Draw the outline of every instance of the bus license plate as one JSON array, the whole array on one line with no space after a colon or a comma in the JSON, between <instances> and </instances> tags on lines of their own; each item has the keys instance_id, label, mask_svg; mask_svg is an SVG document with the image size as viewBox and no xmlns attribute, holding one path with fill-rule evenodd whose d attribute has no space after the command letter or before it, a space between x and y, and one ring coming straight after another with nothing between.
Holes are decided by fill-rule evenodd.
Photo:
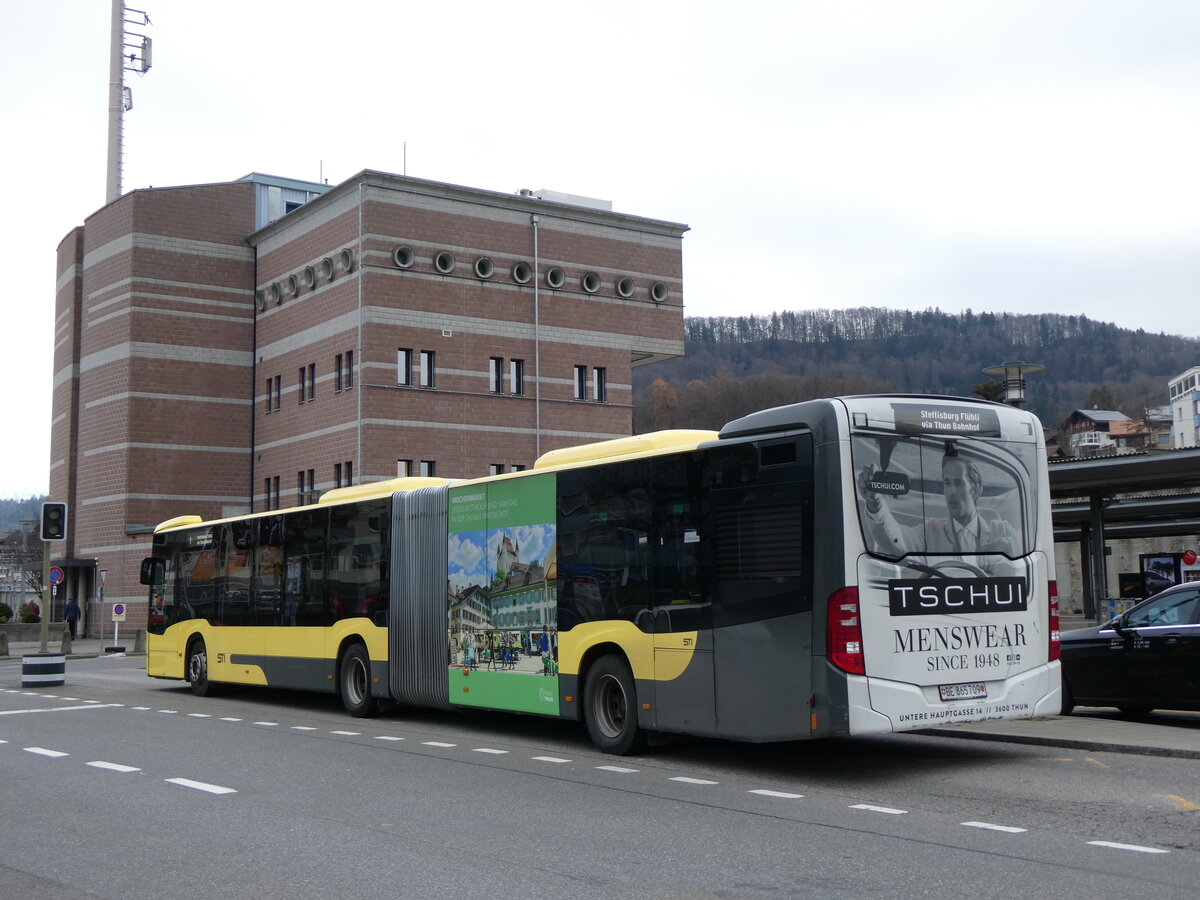
<instances>
[{"instance_id":1,"label":"bus license plate","mask_svg":"<svg viewBox=\"0 0 1200 900\"><path fill-rule=\"evenodd\" d=\"M960 684L939 685L939 691L941 701L969 700L986 698L987 694L985 683L966 683Z\"/></svg>"}]
</instances>

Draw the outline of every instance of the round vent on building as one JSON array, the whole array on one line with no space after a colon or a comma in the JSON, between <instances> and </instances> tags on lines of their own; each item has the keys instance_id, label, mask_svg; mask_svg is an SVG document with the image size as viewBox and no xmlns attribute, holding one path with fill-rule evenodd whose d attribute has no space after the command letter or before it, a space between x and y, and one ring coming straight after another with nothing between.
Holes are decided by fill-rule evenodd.
<instances>
[{"instance_id":1,"label":"round vent on building","mask_svg":"<svg viewBox=\"0 0 1200 900\"><path fill-rule=\"evenodd\" d=\"M662 303L667 298L668 290L666 284L660 281L652 284L650 288L650 298L656 303Z\"/></svg>"},{"instance_id":2,"label":"round vent on building","mask_svg":"<svg viewBox=\"0 0 1200 900\"><path fill-rule=\"evenodd\" d=\"M393 252L393 261L398 268L407 269L413 266L416 258L415 253L411 247L407 246L398 246Z\"/></svg>"},{"instance_id":3,"label":"round vent on building","mask_svg":"<svg viewBox=\"0 0 1200 900\"><path fill-rule=\"evenodd\" d=\"M619 279L616 283L616 290L619 296L623 298L628 298L632 296L635 290L634 280L627 276Z\"/></svg>"},{"instance_id":4,"label":"round vent on building","mask_svg":"<svg viewBox=\"0 0 1200 900\"><path fill-rule=\"evenodd\" d=\"M516 263L512 269L512 276L514 281L520 284L526 284L533 278L533 270L531 265L526 262L522 261Z\"/></svg>"},{"instance_id":5,"label":"round vent on building","mask_svg":"<svg viewBox=\"0 0 1200 900\"><path fill-rule=\"evenodd\" d=\"M477 259L474 264L474 270L477 277L481 279L487 279L491 277L494 272L494 265L492 260L488 257L484 256Z\"/></svg>"},{"instance_id":6,"label":"round vent on building","mask_svg":"<svg viewBox=\"0 0 1200 900\"><path fill-rule=\"evenodd\" d=\"M581 286L586 293L594 293L599 290L601 283L600 276L594 272L587 272L581 278Z\"/></svg>"},{"instance_id":7,"label":"round vent on building","mask_svg":"<svg viewBox=\"0 0 1200 900\"><path fill-rule=\"evenodd\" d=\"M546 275L546 282L549 287L556 289L561 288L565 283L565 271L560 267L555 266L547 270Z\"/></svg>"},{"instance_id":8,"label":"round vent on building","mask_svg":"<svg viewBox=\"0 0 1200 900\"><path fill-rule=\"evenodd\" d=\"M354 258L352 251L349 249L343 249L340 254L339 259L341 267L344 271L349 272L353 270Z\"/></svg>"},{"instance_id":9,"label":"round vent on building","mask_svg":"<svg viewBox=\"0 0 1200 900\"><path fill-rule=\"evenodd\" d=\"M310 290L315 288L317 281L316 269L310 265L305 268L303 274L303 283L306 288Z\"/></svg>"},{"instance_id":10,"label":"round vent on building","mask_svg":"<svg viewBox=\"0 0 1200 900\"><path fill-rule=\"evenodd\" d=\"M442 274L449 274L453 272L456 264L455 257L448 251L440 251L434 258L434 263L436 271Z\"/></svg>"},{"instance_id":11,"label":"round vent on building","mask_svg":"<svg viewBox=\"0 0 1200 900\"><path fill-rule=\"evenodd\" d=\"M289 295L293 297L299 295L299 280L295 274L287 276L287 287Z\"/></svg>"},{"instance_id":12,"label":"round vent on building","mask_svg":"<svg viewBox=\"0 0 1200 900\"><path fill-rule=\"evenodd\" d=\"M255 298L255 303L259 311L265 310L266 306L266 299L263 291L256 291L254 296Z\"/></svg>"},{"instance_id":13,"label":"round vent on building","mask_svg":"<svg viewBox=\"0 0 1200 900\"><path fill-rule=\"evenodd\" d=\"M283 298L283 291L281 285L278 283L273 283L270 289L270 296L272 301L277 305L281 303Z\"/></svg>"},{"instance_id":14,"label":"round vent on building","mask_svg":"<svg viewBox=\"0 0 1200 900\"><path fill-rule=\"evenodd\" d=\"M332 258L324 257L320 265L321 276L327 281L333 280L335 272Z\"/></svg>"}]
</instances>

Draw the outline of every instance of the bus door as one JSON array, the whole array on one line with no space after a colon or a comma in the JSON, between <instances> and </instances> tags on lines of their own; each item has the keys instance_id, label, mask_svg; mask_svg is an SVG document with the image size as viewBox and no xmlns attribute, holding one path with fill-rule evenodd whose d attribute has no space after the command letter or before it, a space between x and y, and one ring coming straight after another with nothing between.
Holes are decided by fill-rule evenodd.
<instances>
[{"instance_id":1,"label":"bus door","mask_svg":"<svg viewBox=\"0 0 1200 900\"><path fill-rule=\"evenodd\" d=\"M712 626L717 732L722 737L753 740L800 738L810 734L808 700L811 694L813 529L812 524L812 447L809 433L719 447L710 451L711 502L713 577Z\"/></svg>"},{"instance_id":2,"label":"bus door","mask_svg":"<svg viewBox=\"0 0 1200 900\"><path fill-rule=\"evenodd\" d=\"M656 724L657 729L705 735L716 735L716 720L712 644L708 536L702 522L703 495L699 461L694 453L657 458L652 463L653 507L650 540L652 544L653 594L647 615L653 636Z\"/></svg>"}]
</instances>

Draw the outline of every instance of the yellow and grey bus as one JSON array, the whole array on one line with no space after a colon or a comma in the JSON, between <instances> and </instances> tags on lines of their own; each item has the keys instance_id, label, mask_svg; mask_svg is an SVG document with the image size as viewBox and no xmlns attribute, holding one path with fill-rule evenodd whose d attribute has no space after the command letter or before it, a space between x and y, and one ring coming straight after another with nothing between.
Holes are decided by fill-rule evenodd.
<instances>
[{"instance_id":1,"label":"yellow and grey bus","mask_svg":"<svg viewBox=\"0 0 1200 900\"><path fill-rule=\"evenodd\" d=\"M766 742L901 731L933 725L1052 714L1061 708L1057 614L1045 446L1037 417L1016 408L968 398L873 394L811 401L755 412L714 431L666 431L552 451L529 470L463 481L408 477L328 491L316 504L207 522L184 516L159 525L141 579L150 586L147 674L188 681L201 697L220 684L265 685L337 693L350 714L366 717L382 702L441 708L475 707L581 720L599 749L620 754L639 751L653 731Z\"/></svg>"}]
</instances>

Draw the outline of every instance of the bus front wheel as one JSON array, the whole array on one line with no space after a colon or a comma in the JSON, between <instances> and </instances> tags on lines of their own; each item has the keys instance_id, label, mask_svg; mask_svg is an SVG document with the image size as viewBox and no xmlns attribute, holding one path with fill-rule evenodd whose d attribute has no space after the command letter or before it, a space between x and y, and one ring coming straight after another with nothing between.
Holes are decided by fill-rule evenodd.
<instances>
[{"instance_id":1,"label":"bus front wheel","mask_svg":"<svg viewBox=\"0 0 1200 900\"><path fill-rule=\"evenodd\" d=\"M605 752L621 755L637 753L646 747L646 733L638 726L636 688L630 669L624 660L614 655L608 655L597 661L588 672L584 691L586 723L589 735L598 748Z\"/></svg>"},{"instance_id":2,"label":"bus front wheel","mask_svg":"<svg viewBox=\"0 0 1200 900\"><path fill-rule=\"evenodd\" d=\"M206 646L202 638L197 638L189 646L187 651L185 676L191 687L193 694L201 697L210 696L214 691L213 684L209 681L208 674Z\"/></svg>"},{"instance_id":3,"label":"bus front wheel","mask_svg":"<svg viewBox=\"0 0 1200 900\"><path fill-rule=\"evenodd\" d=\"M361 644L352 644L343 652L339 666L339 687L342 702L347 712L356 717L367 717L373 712L374 702L371 694L370 659L365 647Z\"/></svg>"}]
</instances>

